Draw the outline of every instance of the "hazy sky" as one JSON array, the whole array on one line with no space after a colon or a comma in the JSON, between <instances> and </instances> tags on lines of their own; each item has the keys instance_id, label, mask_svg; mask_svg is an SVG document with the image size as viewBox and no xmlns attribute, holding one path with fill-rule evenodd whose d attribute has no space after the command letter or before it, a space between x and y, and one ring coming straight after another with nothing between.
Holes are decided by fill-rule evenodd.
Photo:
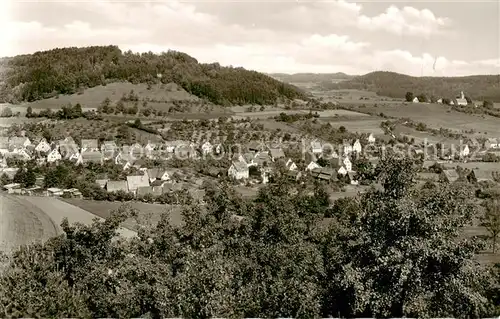
<instances>
[{"instance_id":1,"label":"hazy sky","mask_svg":"<svg viewBox=\"0 0 500 319\"><path fill-rule=\"evenodd\" d=\"M500 74L500 1L437 1L395 2L373 1L354 2L338 1L253 0L141 1L52 1L28 2L0 0L1 34L0 56L20 54L60 47L117 44L122 50L162 52L171 49L186 52L202 62L219 62L223 65L239 66L265 72L342 72L360 74L378 70L388 70L414 75L437 75Z\"/></svg>"}]
</instances>

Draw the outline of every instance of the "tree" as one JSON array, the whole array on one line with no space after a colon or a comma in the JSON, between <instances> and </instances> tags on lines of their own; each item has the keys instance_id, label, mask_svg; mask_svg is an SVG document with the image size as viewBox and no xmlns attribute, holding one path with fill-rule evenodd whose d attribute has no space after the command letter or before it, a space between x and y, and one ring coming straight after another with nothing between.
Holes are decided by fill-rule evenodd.
<instances>
[{"instance_id":1,"label":"tree","mask_svg":"<svg viewBox=\"0 0 500 319\"><path fill-rule=\"evenodd\" d=\"M497 240L500 234L500 201L497 199L490 199L485 202L485 214L482 220L482 225L489 231L492 242L493 249L493 253L496 253Z\"/></svg>"},{"instance_id":2,"label":"tree","mask_svg":"<svg viewBox=\"0 0 500 319\"><path fill-rule=\"evenodd\" d=\"M346 133L347 130L346 129L344 126L340 126L338 130L340 134L341 133Z\"/></svg>"},{"instance_id":3,"label":"tree","mask_svg":"<svg viewBox=\"0 0 500 319\"><path fill-rule=\"evenodd\" d=\"M29 118L33 117L33 111L31 106L28 106L26 113L26 117Z\"/></svg>"},{"instance_id":4,"label":"tree","mask_svg":"<svg viewBox=\"0 0 500 319\"><path fill-rule=\"evenodd\" d=\"M408 102L412 102L414 98L414 94L411 92L407 92L405 96L406 101Z\"/></svg>"},{"instance_id":5,"label":"tree","mask_svg":"<svg viewBox=\"0 0 500 319\"><path fill-rule=\"evenodd\" d=\"M482 105L483 107L489 109L493 109L494 107L494 103L492 101L486 100L484 100Z\"/></svg>"},{"instance_id":6,"label":"tree","mask_svg":"<svg viewBox=\"0 0 500 319\"><path fill-rule=\"evenodd\" d=\"M103 113L108 114L110 105L111 105L111 101L107 96L101 103L98 108L97 110L99 113Z\"/></svg>"},{"instance_id":7,"label":"tree","mask_svg":"<svg viewBox=\"0 0 500 319\"><path fill-rule=\"evenodd\" d=\"M1 186L6 185L10 183L10 179L4 172L0 177L0 184L3 185Z\"/></svg>"},{"instance_id":8,"label":"tree","mask_svg":"<svg viewBox=\"0 0 500 319\"><path fill-rule=\"evenodd\" d=\"M421 94L417 96L419 102L423 103L428 102L428 100L427 96L423 93L421 93Z\"/></svg>"},{"instance_id":9,"label":"tree","mask_svg":"<svg viewBox=\"0 0 500 319\"><path fill-rule=\"evenodd\" d=\"M4 107L1 112L0 117L11 117L13 116L13 112L11 108L9 107Z\"/></svg>"},{"instance_id":10,"label":"tree","mask_svg":"<svg viewBox=\"0 0 500 319\"><path fill-rule=\"evenodd\" d=\"M125 111L125 106L123 101L121 100L119 100L116 104L115 109L115 113L120 114L120 113L124 113Z\"/></svg>"}]
</instances>

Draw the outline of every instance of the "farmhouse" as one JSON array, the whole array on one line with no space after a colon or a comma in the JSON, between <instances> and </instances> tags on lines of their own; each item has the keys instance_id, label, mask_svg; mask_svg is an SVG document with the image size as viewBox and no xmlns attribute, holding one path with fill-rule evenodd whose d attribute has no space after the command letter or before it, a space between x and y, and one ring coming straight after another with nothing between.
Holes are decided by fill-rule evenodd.
<instances>
[{"instance_id":1,"label":"farmhouse","mask_svg":"<svg viewBox=\"0 0 500 319\"><path fill-rule=\"evenodd\" d=\"M343 150L343 154L346 155L347 155L353 152L353 146L352 146L348 144L346 144L345 146L344 144Z\"/></svg>"},{"instance_id":2,"label":"farmhouse","mask_svg":"<svg viewBox=\"0 0 500 319\"><path fill-rule=\"evenodd\" d=\"M241 161L246 163L248 167L255 166L258 164L254 162L255 154L251 153L247 152L249 153L242 154L244 155L239 155L237 158L237 160Z\"/></svg>"},{"instance_id":3,"label":"farmhouse","mask_svg":"<svg viewBox=\"0 0 500 319\"><path fill-rule=\"evenodd\" d=\"M14 178L14 177L19 169L20 168L16 168L12 167L10 168L4 168L0 173L0 175L4 175L5 174L9 180L13 180Z\"/></svg>"},{"instance_id":4,"label":"farmhouse","mask_svg":"<svg viewBox=\"0 0 500 319\"><path fill-rule=\"evenodd\" d=\"M287 159L289 160L285 163L285 167L290 171L294 171L297 170L298 167L297 166L291 159Z\"/></svg>"},{"instance_id":5,"label":"farmhouse","mask_svg":"<svg viewBox=\"0 0 500 319\"><path fill-rule=\"evenodd\" d=\"M412 101L414 103L419 103L419 101L417 97L414 97Z\"/></svg>"},{"instance_id":6,"label":"farmhouse","mask_svg":"<svg viewBox=\"0 0 500 319\"><path fill-rule=\"evenodd\" d=\"M166 170L159 168L154 168L150 169L146 169L148 170L146 171L150 181L150 183L152 183L157 180L163 181L167 181L170 180L170 176Z\"/></svg>"},{"instance_id":7,"label":"farmhouse","mask_svg":"<svg viewBox=\"0 0 500 319\"><path fill-rule=\"evenodd\" d=\"M338 170L338 172L337 170L338 175L344 176L348 173L347 169L343 166L341 166Z\"/></svg>"},{"instance_id":8,"label":"farmhouse","mask_svg":"<svg viewBox=\"0 0 500 319\"><path fill-rule=\"evenodd\" d=\"M32 144L31 143L30 139L26 137L11 137L9 140L9 146L16 148L25 148Z\"/></svg>"},{"instance_id":9,"label":"farmhouse","mask_svg":"<svg viewBox=\"0 0 500 319\"><path fill-rule=\"evenodd\" d=\"M299 171L293 170L289 170L286 174L287 178L290 180L294 181L298 181L302 175L303 174Z\"/></svg>"},{"instance_id":10,"label":"farmhouse","mask_svg":"<svg viewBox=\"0 0 500 319\"><path fill-rule=\"evenodd\" d=\"M243 162L239 161L233 161L233 162L228 171L228 175L233 178L237 180L244 179L248 179L249 177L249 170L247 164Z\"/></svg>"},{"instance_id":11,"label":"farmhouse","mask_svg":"<svg viewBox=\"0 0 500 319\"><path fill-rule=\"evenodd\" d=\"M80 164L86 164L91 163L102 164L103 160L103 156L101 152L97 151L85 151L80 154L80 158L77 163Z\"/></svg>"},{"instance_id":12,"label":"farmhouse","mask_svg":"<svg viewBox=\"0 0 500 319\"><path fill-rule=\"evenodd\" d=\"M370 133L370 134L367 139L368 143L373 144L375 143L376 139L373 134L374 133Z\"/></svg>"},{"instance_id":13,"label":"farmhouse","mask_svg":"<svg viewBox=\"0 0 500 319\"><path fill-rule=\"evenodd\" d=\"M269 151L270 156L272 161L276 161L278 159L286 157L284 151L280 148L270 148Z\"/></svg>"},{"instance_id":14,"label":"farmhouse","mask_svg":"<svg viewBox=\"0 0 500 319\"><path fill-rule=\"evenodd\" d=\"M317 141L313 141L312 143L311 141L311 152L316 155L321 155L323 151L321 143Z\"/></svg>"},{"instance_id":15,"label":"farmhouse","mask_svg":"<svg viewBox=\"0 0 500 319\"><path fill-rule=\"evenodd\" d=\"M312 177L319 180L326 181L333 181L337 179L336 176L335 172L333 169L327 168L317 168L312 170Z\"/></svg>"},{"instance_id":16,"label":"farmhouse","mask_svg":"<svg viewBox=\"0 0 500 319\"><path fill-rule=\"evenodd\" d=\"M118 147L114 141L104 141L101 146L101 151L103 155L104 159L106 159L106 160L114 158L115 156L118 151Z\"/></svg>"},{"instance_id":17,"label":"farmhouse","mask_svg":"<svg viewBox=\"0 0 500 319\"><path fill-rule=\"evenodd\" d=\"M470 152L469 146L467 145L463 145L465 146L461 147L460 153L460 157L465 157L469 156Z\"/></svg>"},{"instance_id":18,"label":"farmhouse","mask_svg":"<svg viewBox=\"0 0 500 319\"><path fill-rule=\"evenodd\" d=\"M36 152L42 153L46 153L50 151L51 149L51 147L49 143L47 142L45 138L42 138L36 146L35 149Z\"/></svg>"},{"instance_id":19,"label":"farmhouse","mask_svg":"<svg viewBox=\"0 0 500 319\"><path fill-rule=\"evenodd\" d=\"M359 153L361 153L362 149L361 143L360 143L359 139L355 141L352 148L352 151Z\"/></svg>"},{"instance_id":20,"label":"farmhouse","mask_svg":"<svg viewBox=\"0 0 500 319\"><path fill-rule=\"evenodd\" d=\"M484 146L484 148L489 149L500 149L500 143L499 139L495 138L489 138L485 141Z\"/></svg>"},{"instance_id":21,"label":"farmhouse","mask_svg":"<svg viewBox=\"0 0 500 319\"><path fill-rule=\"evenodd\" d=\"M201 149L203 155L207 155L213 152L213 145L208 141L206 141L206 142L202 144Z\"/></svg>"},{"instance_id":22,"label":"farmhouse","mask_svg":"<svg viewBox=\"0 0 500 319\"><path fill-rule=\"evenodd\" d=\"M317 168L321 168L321 166L319 166L316 162L312 161L306 166L305 170L307 171L311 171Z\"/></svg>"},{"instance_id":23,"label":"farmhouse","mask_svg":"<svg viewBox=\"0 0 500 319\"><path fill-rule=\"evenodd\" d=\"M131 192L135 193L139 187L142 187L149 186L149 179L147 175L134 175L130 176L127 176L127 180L128 188L129 192Z\"/></svg>"},{"instance_id":24,"label":"farmhouse","mask_svg":"<svg viewBox=\"0 0 500 319\"><path fill-rule=\"evenodd\" d=\"M454 169L450 169L446 170L443 170L442 173L441 180L446 181L444 182L452 183L458 180L460 176L459 176L458 172Z\"/></svg>"},{"instance_id":25,"label":"farmhouse","mask_svg":"<svg viewBox=\"0 0 500 319\"><path fill-rule=\"evenodd\" d=\"M469 175L467 177L470 182L477 183L487 182L494 183L493 174L491 171L481 170L477 169L473 169Z\"/></svg>"},{"instance_id":26,"label":"farmhouse","mask_svg":"<svg viewBox=\"0 0 500 319\"><path fill-rule=\"evenodd\" d=\"M258 153L257 153L254 158L254 162L255 162L257 166L262 166L260 167L267 166L272 162L272 160L267 151L263 151Z\"/></svg>"},{"instance_id":27,"label":"farmhouse","mask_svg":"<svg viewBox=\"0 0 500 319\"><path fill-rule=\"evenodd\" d=\"M81 140L81 152L95 152L99 151L98 145L98 141L95 139L85 139Z\"/></svg>"},{"instance_id":28,"label":"farmhouse","mask_svg":"<svg viewBox=\"0 0 500 319\"><path fill-rule=\"evenodd\" d=\"M17 183L12 183L10 184L4 185L3 188L8 191L7 192L11 194L12 193L16 193L16 190L20 190L21 188L21 184Z\"/></svg>"},{"instance_id":29,"label":"farmhouse","mask_svg":"<svg viewBox=\"0 0 500 319\"><path fill-rule=\"evenodd\" d=\"M109 192L116 192L121 191L128 192L128 185L127 181L108 181L106 185L106 190Z\"/></svg>"},{"instance_id":30,"label":"farmhouse","mask_svg":"<svg viewBox=\"0 0 500 319\"><path fill-rule=\"evenodd\" d=\"M57 148L54 148L47 156L47 162L50 163L56 162L62 159L62 157Z\"/></svg>"}]
</instances>

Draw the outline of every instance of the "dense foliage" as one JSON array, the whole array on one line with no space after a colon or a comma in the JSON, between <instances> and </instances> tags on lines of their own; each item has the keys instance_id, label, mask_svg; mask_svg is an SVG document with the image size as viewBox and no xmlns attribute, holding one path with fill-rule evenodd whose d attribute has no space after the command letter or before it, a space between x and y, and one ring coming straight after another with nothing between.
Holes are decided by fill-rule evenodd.
<instances>
[{"instance_id":1,"label":"dense foliage","mask_svg":"<svg viewBox=\"0 0 500 319\"><path fill-rule=\"evenodd\" d=\"M130 52L122 53L117 46L95 46L82 48L60 48L27 55L22 55L0 61L0 67L3 71L4 84L0 88L0 100L10 102L33 101L50 97L59 94L73 94L84 88L89 88L115 81L129 81L133 83L152 83L159 82L166 83L175 82L189 92L217 104L272 104L279 98L293 99L298 98L305 98L305 95L294 86L280 82L264 74L239 68L221 67L218 63L202 64L192 57L182 52L171 51L160 54L147 53L137 54Z\"/></svg>"},{"instance_id":2,"label":"dense foliage","mask_svg":"<svg viewBox=\"0 0 500 319\"><path fill-rule=\"evenodd\" d=\"M422 92L430 96L452 99L462 91L475 100L490 100L496 102L500 102L500 75L481 75L461 77L414 77L398 73L377 71L348 80L336 83L330 83L322 85L327 89L355 89L368 90L376 92L382 96L387 96L397 98L405 98L408 100L407 92Z\"/></svg>"},{"instance_id":3,"label":"dense foliage","mask_svg":"<svg viewBox=\"0 0 500 319\"><path fill-rule=\"evenodd\" d=\"M459 184L451 185L443 184L430 189L417 191L413 184L415 173L413 163L408 160L389 159L381 164L380 175L384 190L371 190L358 198L346 199L331 210L326 193L319 185L311 196L300 188L291 196L291 184L281 181L262 190L255 200L241 200L228 186L212 187L206 194L207 206L191 206L184 211L184 226L172 227L166 217L152 229L140 229L137 238L127 242L114 240L118 225L128 216L134 215L130 208L124 207L107 220L90 226L63 224L64 234L45 244L25 247L16 252L0 276L0 311L7 317L134 317L147 316L157 318L181 317L198 318L221 317L297 317L302 318L325 317L482 317L499 313L493 308L498 300L498 271L475 262L474 255L480 248L480 241L464 239L461 235L462 227L470 222L476 208L468 191ZM323 216L331 216L327 225Z\"/></svg>"}]
</instances>

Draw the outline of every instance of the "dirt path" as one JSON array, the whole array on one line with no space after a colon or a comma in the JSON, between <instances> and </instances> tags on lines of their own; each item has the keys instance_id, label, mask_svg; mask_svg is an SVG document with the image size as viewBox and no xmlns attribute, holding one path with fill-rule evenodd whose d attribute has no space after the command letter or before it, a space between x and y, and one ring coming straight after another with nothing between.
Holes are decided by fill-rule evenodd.
<instances>
[{"instance_id":1,"label":"dirt path","mask_svg":"<svg viewBox=\"0 0 500 319\"><path fill-rule=\"evenodd\" d=\"M20 246L40 241L44 241L61 233L50 217L37 207L19 197L5 194L0 194L0 251L9 252L16 249Z\"/></svg>"}]
</instances>

